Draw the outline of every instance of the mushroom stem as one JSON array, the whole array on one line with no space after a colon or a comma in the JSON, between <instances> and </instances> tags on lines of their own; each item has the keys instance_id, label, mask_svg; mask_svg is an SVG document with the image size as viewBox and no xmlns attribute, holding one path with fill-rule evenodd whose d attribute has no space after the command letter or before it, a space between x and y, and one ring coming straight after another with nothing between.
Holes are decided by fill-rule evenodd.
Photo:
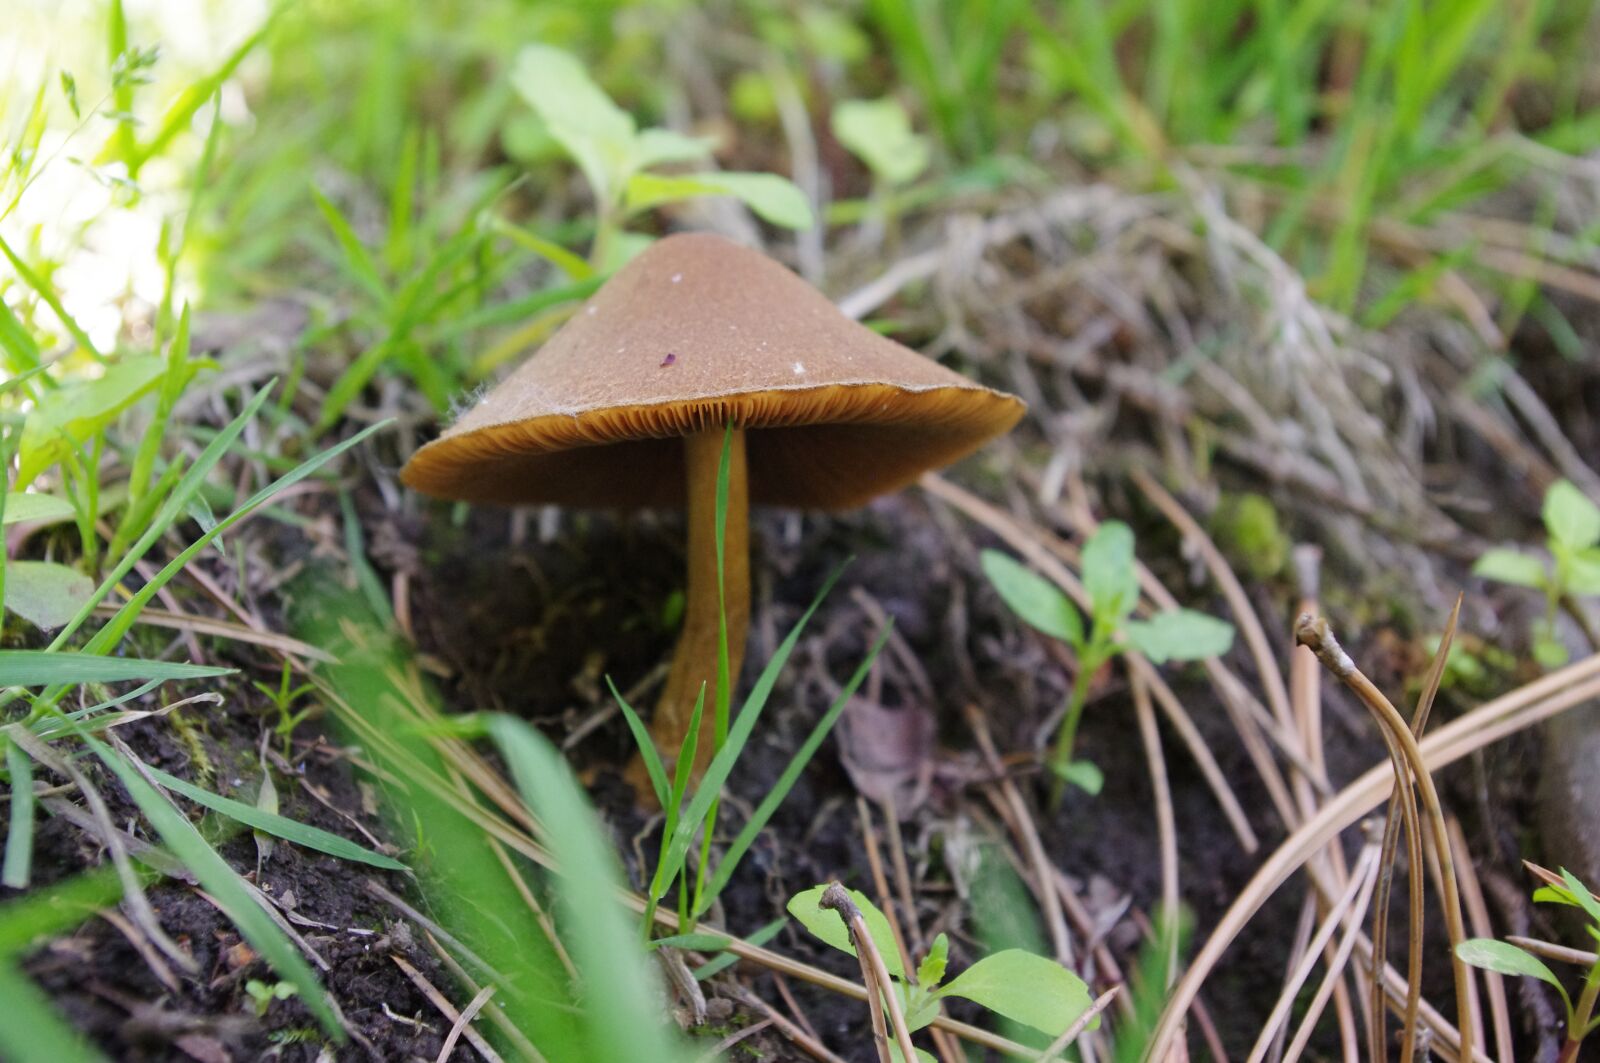
<instances>
[{"instance_id":1,"label":"mushroom stem","mask_svg":"<svg viewBox=\"0 0 1600 1063\"><path fill-rule=\"evenodd\" d=\"M702 681L707 689L695 759L695 776L699 775L713 755L717 739L717 677L719 646L719 600L716 540L716 494L724 431L720 428L689 435L683 440L687 478L687 578L685 610L680 638L652 726L655 743L665 761L674 759L687 733ZM729 484L724 547L724 595L727 621L730 688L737 683L743 659L750 614L747 467L744 431L736 428L731 435Z\"/></svg>"}]
</instances>

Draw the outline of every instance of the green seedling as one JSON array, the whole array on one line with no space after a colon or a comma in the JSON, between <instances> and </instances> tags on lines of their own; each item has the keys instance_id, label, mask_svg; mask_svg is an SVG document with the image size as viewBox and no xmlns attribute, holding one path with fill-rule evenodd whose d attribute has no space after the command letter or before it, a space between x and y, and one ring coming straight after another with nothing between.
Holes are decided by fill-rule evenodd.
<instances>
[{"instance_id":1,"label":"green seedling","mask_svg":"<svg viewBox=\"0 0 1600 1063\"><path fill-rule=\"evenodd\" d=\"M292 734L296 727L314 712L318 706L314 704L295 711L294 705L305 695L315 689L315 684L308 682L292 687L293 672L290 663L287 659L282 666L279 684L274 687L254 680L251 684L270 701L277 713L277 719L272 732L281 742L286 756L290 755Z\"/></svg>"},{"instance_id":2,"label":"green seedling","mask_svg":"<svg viewBox=\"0 0 1600 1063\"><path fill-rule=\"evenodd\" d=\"M1132 530L1119 522L1105 522L1088 541L1082 551L1083 585L1092 605L1087 620L1057 587L1001 551L984 550L981 560L984 571L1009 608L1030 626L1073 647L1079 666L1068 698L1049 766L1055 777L1052 798L1058 802L1067 782L1096 795L1103 785L1103 773L1091 762L1073 757L1075 740L1092 678L1117 655L1132 649L1155 663L1197 660L1221 655L1230 650L1235 631L1230 623L1186 608L1159 612L1144 620L1132 616L1140 598Z\"/></svg>"},{"instance_id":3,"label":"green seedling","mask_svg":"<svg viewBox=\"0 0 1600 1063\"><path fill-rule=\"evenodd\" d=\"M931 155L930 141L912 130L909 113L897 99L888 97L878 100L846 100L837 104L832 112L831 127L836 138L868 167L873 177L873 196L883 220L887 242L893 247L898 241L899 192L926 171Z\"/></svg>"},{"instance_id":4,"label":"green seedling","mask_svg":"<svg viewBox=\"0 0 1600 1063\"><path fill-rule=\"evenodd\" d=\"M1586 1039L1600 1029L1600 1016L1596 1012L1600 997L1600 956L1588 953L1587 968L1576 1001L1563 983L1538 956L1528 950L1508 942L1485 938L1473 938L1458 944L1456 952L1461 960L1476 967L1504 975L1538 978L1554 987L1565 1006L1566 1037L1556 1063L1574 1063ZM1572 873L1563 869L1560 884L1551 883L1540 887L1532 893L1535 901L1572 907L1580 910L1585 920L1585 933L1590 937L1590 948L1600 950L1600 900Z\"/></svg>"},{"instance_id":5,"label":"green seedling","mask_svg":"<svg viewBox=\"0 0 1600 1063\"><path fill-rule=\"evenodd\" d=\"M270 984L257 979L249 979L243 988L253 1001L255 1013L258 1018L264 1017L274 1001L290 999L298 994L298 988L291 983L281 981Z\"/></svg>"},{"instance_id":6,"label":"green seedling","mask_svg":"<svg viewBox=\"0 0 1600 1063\"><path fill-rule=\"evenodd\" d=\"M827 581L763 669L736 719L730 719L732 680L729 666L727 613L725 599L719 609L719 659L713 705L718 721L715 752L696 790L689 792L708 692L702 683L670 782L661 758L643 721L607 676L607 683L639 747L656 798L666 814L657 862L646 892L647 906L641 930L647 941L653 932L655 910L676 883L683 879L678 891L680 935L690 933L723 891L740 861L792 788L872 666L892 627L886 625L862 662L790 760L712 873L710 869L710 843L715 827L722 788L741 755L783 669L808 622L842 572L842 565ZM723 572L733 426L727 426L718 471L715 520L719 594L724 594ZM691 888L684 875L688 853L697 835L701 838L699 869Z\"/></svg>"},{"instance_id":7,"label":"green seedling","mask_svg":"<svg viewBox=\"0 0 1600 1063\"><path fill-rule=\"evenodd\" d=\"M1568 653L1556 634L1556 621L1563 602L1581 596L1600 595L1600 508L1569 481L1559 480L1547 490L1541 516L1546 529L1548 558L1525 552L1501 548L1488 550L1474 563L1473 574L1494 581L1538 590L1545 595L1546 610L1534 631L1533 656L1545 668L1557 668L1568 660Z\"/></svg>"},{"instance_id":8,"label":"green seedling","mask_svg":"<svg viewBox=\"0 0 1600 1063\"><path fill-rule=\"evenodd\" d=\"M622 109L594 82L577 57L547 44L530 44L519 52L511 83L542 123L544 133L580 167L595 200L596 224L588 262L602 272L612 271L643 245L639 236L623 232L628 219L660 205L706 196L730 196L740 199L757 215L774 224L793 229L807 229L814 223L810 204L799 188L786 179L771 173L700 171L670 175L652 172L664 165L705 163L713 153L714 143L706 138L687 136L665 128L639 129L634 117Z\"/></svg>"},{"instance_id":9,"label":"green seedling","mask_svg":"<svg viewBox=\"0 0 1600 1063\"><path fill-rule=\"evenodd\" d=\"M948 939L939 933L913 971L907 971L887 917L862 894L851 889L850 894L862 914L873 943L893 979L893 988L910 1031L926 1028L937 1017L944 999L962 997L1052 1040L1061 1036L1089 1010L1094 1001L1086 983L1076 974L1052 960L1021 949L1006 949L982 958L947 983ZM851 956L857 955L848 930L837 912L820 906L826 885L819 885L791 897L786 909L819 940ZM917 1059L932 1062L933 1057L919 1049ZM1096 1028L1099 1020L1095 1017L1085 1028Z\"/></svg>"}]
</instances>

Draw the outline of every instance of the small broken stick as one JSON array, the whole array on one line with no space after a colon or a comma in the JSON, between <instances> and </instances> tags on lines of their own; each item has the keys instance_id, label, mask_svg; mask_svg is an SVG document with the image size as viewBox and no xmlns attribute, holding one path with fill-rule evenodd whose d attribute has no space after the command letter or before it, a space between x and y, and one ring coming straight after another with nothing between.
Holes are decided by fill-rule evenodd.
<instances>
[{"instance_id":1,"label":"small broken stick","mask_svg":"<svg viewBox=\"0 0 1600 1063\"><path fill-rule=\"evenodd\" d=\"M847 928L861 966L864 984L867 991L875 1042L881 1063L892 1063L889 1048L889 1028L891 1024L902 1061L914 1061L917 1057L886 966L869 932L861 911L841 884L833 881L824 892L819 902L820 907L837 911Z\"/></svg>"}]
</instances>

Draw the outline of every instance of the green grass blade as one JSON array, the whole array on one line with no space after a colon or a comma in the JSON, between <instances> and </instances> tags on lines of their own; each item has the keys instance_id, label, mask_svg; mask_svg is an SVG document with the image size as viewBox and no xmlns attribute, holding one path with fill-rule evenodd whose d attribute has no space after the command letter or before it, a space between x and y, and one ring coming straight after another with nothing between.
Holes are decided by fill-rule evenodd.
<instances>
[{"instance_id":1,"label":"green grass blade","mask_svg":"<svg viewBox=\"0 0 1600 1063\"><path fill-rule=\"evenodd\" d=\"M343 214L320 190L313 186L311 190L315 203L333 234L342 256L340 262L346 273L362 287L380 307L387 307L391 298L373 258Z\"/></svg>"},{"instance_id":2,"label":"green grass blade","mask_svg":"<svg viewBox=\"0 0 1600 1063\"><path fill-rule=\"evenodd\" d=\"M41 888L0 907L0 958L9 959L29 950L45 939L72 929L92 917L100 910L117 902L122 893L121 881L115 869L108 862L97 868ZM154 872L135 870L143 882L155 879Z\"/></svg>"},{"instance_id":3,"label":"green grass blade","mask_svg":"<svg viewBox=\"0 0 1600 1063\"><path fill-rule=\"evenodd\" d=\"M391 870L407 870L406 864L364 847L335 834L209 791L152 766L146 766L151 775L164 786L203 806L253 828L301 846L339 858Z\"/></svg>"},{"instance_id":4,"label":"green grass blade","mask_svg":"<svg viewBox=\"0 0 1600 1063\"><path fill-rule=\"evenodd\" d=\"M5 999L7 1012L6 1021L0 1023L0 1057L15 1063L86 1063L104 1058L61 1018L46 995L8 959L0 959L0 999Z\"/></svg>"},{"instance_id":5,"label":"green grass blade","mask_svg":"<svg viewBox=\"0 0 1600 1063\"><path fill-rule=\"evenodd\" d=\"M190 501L203 485L212 468L228 451L245 426L265 401L273 386L271 382L258 390L237 416L207 445L170 493L158 514L134 545L120 560L75 616L57 634L48 648L56 650L63 646L91 614L95 606L105 599L157 540L185 511Z\"/></svg>"},{"instance_id":6,"label":"green grass blade","mask_svg":"<svg viewBox=\"0 0 1600 1063\"><path fill-rule=\"evenodd\" d=\"M34 806L32 761L15 743L7 742L5 753L7 770L10 778L10 791L11 807L3 867L0 871L0 884L15 889L27 888L30 879L34 824Z\"/></svg>"},{"instance_id":7,"label":"green grass blade","mask_svg":"<svg viewBox=\"0 0 1600 1063\"><path fill-rule=\"evenodd\" d=\"M41 650L0 650L0 687L117 682L131 680L166 680L207 678L233 674L235 669L198 665L187 663L109 657L93 653Z\"/></svg>"},{"instance_id":8,"label":"green grass blade","mask_svg":"<svg viewBox=\"0 0 1600 1063\"><path fill-rule=\"evenodd\" d=\"M828 579L813 601L788 634L762 672L731 729L727 741L713 758L685 814L680 820L669 844L668 864L681 865L698 829L708 816L763 710L777 679L811 617L842 574L842 564Z\"/></svg>"},{"instance_id":9,"label":"green grass blade","mask_svg":"<svg viewBox=\"0 0 1600 1063\"><path fill-rule=\"evenodd\" d=\"M697 918L706 913L726 886L738 864L793 787L802 772L832 729L849 701L868 674L892 631L892 623L886 625L848 682L804 742L793 755L780 776L724 855L707 887L699 899L695 914Z\"/></svg>"},{"instance_id":10,"label":"green grass blade","mask_svg":"<svg viewBox=\"0 0 1600 1063\"><path fill-rule=\"evenodd\" d=\"M738 962L739 957L731 952L725 952L692 971L697 981L705 981ZM762 946L774 938L788 923L788 916L780 916L749 935L744 939L749 945Z\"/></svg>"},{"instance_id":11,"label":"green grass blade","mask_svg":"<svg viewBox=\"0 0 1600 1063\"><path fill-rule=\"evenodd\" d=\"M235 870L209 845L192 824L121 755L92 736L82 732L81 737L103 764L117 776L139 809L173 853L190 870L257 953L267 961L281 978L297 987L299 998L317 1019L329 1037L342 1044L345 1037L340 1020L316 976L294 944L264 912Z\"/></svg>"},{"instance_id":12,"label":"green grass blade","mask_svg":"<svg viewBox=\"0 0 1600 1063\"><path fill-rule=\"evenodd\" d=\"M642 961L618 894L622 879L604 829L563 759L545 738L521 720L496 715L489 725L524 799L546 827L546 840L560 870L552 882L569 950L578 969L596 978L604 971L603 1007L592 993L584 1016L590 1059L674 1061L688 1058L671 1030L660 1018L661 989L655 984L652 966Z\"/></svg>"},{"instance_id":13,"label":"green grass blade","mask_svg":"<svg viewBox=\"0 0 1600 1063\"><path fill-rule=\"evenodd\" d=\"M165 584L216 538L244 520L282 491L310 475L325 464L391 423L387 420L368 427L350 438L317 454L259 491L231 513L205 532L135 593L123 607L95 635L85 647L92 652L108 653L123 636L145 606Z\"/></svg>"},{"instance_id":14,"label":"green grass blade","mask_svg":"<svg viewBox=\"0 0 1600 1063\"><path fill-rule=\"evenodd\" d=\"M104 357L72 316L66 310L53 286L23 261L4 239L0 236L0 252L10 263L19 278L42 299L64 326L77 344L89 355L97 361L105 361Z\"/></svg>"},{"instance_id":15,"label":"green grass blade","mask_svg":"<svg viewBox=\"0 0 1600 1063\"><path fill-rule=\"evenodd\" d=\"M636 712L627 702L608 674L606 681L614 699L625 719L647 769L658 804L663 808L668 808L668 786L663 764L648 730Z\"/></svg>"},{"instance_id":16,"label":"green grass blade","mask_svg":"<svg viewBox=\"0 0 1600 1063\"><path fill-rule=\"evenodd\" d=\"M268 14L258 29L248 37L210 74L185 88L168 108L151 139L131 149L127 160L130 175L136 177L141 165L164 152L178 134L190 128L196 113L234 74L239 66L270 32L278 16L288 5L279 3Z\"/></svg>"}]
</instances>

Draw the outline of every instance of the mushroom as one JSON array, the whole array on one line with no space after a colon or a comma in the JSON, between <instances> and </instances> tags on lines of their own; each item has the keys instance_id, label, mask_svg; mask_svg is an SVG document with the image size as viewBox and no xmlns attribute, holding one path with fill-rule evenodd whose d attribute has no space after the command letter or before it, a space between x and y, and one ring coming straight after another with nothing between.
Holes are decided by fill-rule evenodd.
<instances>
[{"instance_id":1,"label":"mushroom","mask_svg":"<svg viewBox=\"0 0 1600 1063\"><path fill-rule=\"evenodd\" d=\"M733 425L725 538L725 593L732 681L739 677L749 620L748 505L846 509L907 485L923 472L956 461L1016 424L1026 407L1017 397L981 386L843 316L821 293L763 254L710 234L682 234L661 239L619 271L530 359L407 462L402 482L429 495L469 502L607 508L687 508L687 589L682 631L651 729L664 757L679 750L702 682L715 689L719 631L715 536L716 486L726 426ZM702 769L712 753L712 712L706 711L696 761Z\"/></svg>"}]
</instances>

